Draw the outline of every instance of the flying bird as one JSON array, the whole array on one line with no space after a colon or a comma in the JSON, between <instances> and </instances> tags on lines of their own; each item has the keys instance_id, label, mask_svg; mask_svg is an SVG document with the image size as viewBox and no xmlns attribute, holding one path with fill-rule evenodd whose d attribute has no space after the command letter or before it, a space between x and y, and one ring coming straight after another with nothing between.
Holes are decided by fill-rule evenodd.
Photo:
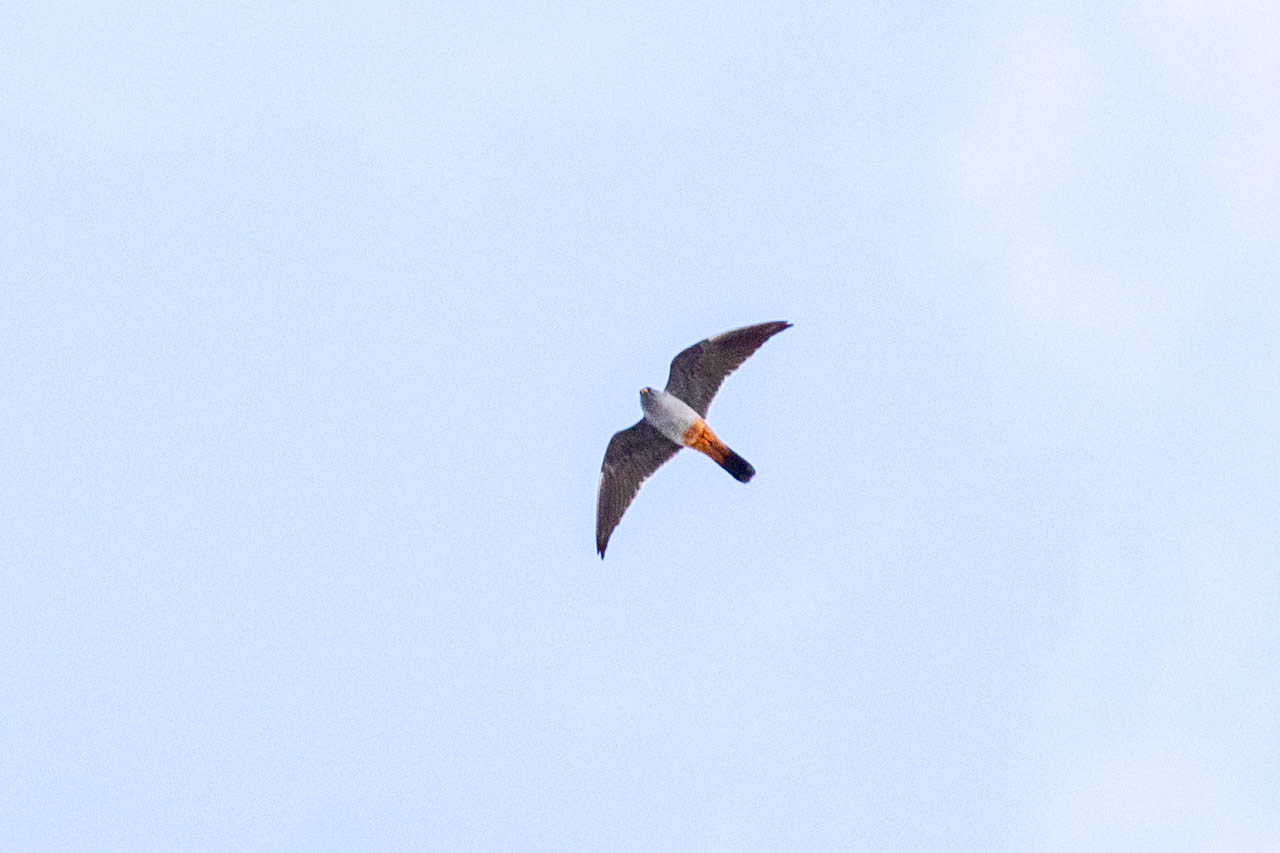
<instances>
[{"instance_id":1,"label":"flying bird","mask_svg":"<svg viewBox=\"0 0 1280 853\"><path fill-rule=\"evenodd\" d=\"M724 444L704 421L711 402L726 377L735 370L769 338L793 325L789 322L775 321L740 328L700 341L678 353L672 361L665 391L646 387L639 391L644 417L635 424L614 434L608 445L602 465L597 504L596 546L602 560L610 537L644 480L685 446L705 454L744 484L754 476L756 470L744 459Z\"/></svg>"}]
</instances>

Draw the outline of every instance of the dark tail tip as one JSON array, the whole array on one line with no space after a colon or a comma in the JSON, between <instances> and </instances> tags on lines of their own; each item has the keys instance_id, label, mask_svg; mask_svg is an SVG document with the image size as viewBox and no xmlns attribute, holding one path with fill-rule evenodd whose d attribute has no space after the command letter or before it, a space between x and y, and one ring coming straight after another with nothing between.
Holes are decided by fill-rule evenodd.
<instances>
[{"instance_id":1,"label":"dark tail tip","mask_svg":"<svg viewBox=\"0 0 1280 853\"><path fill-rule=\"evenodd\" d=\"M749 481L755 474L755 470L751 464L733 451L730 450L723 463L721 463L722 467L739 481L745 483Z\"/></svg>"}]
</instances>

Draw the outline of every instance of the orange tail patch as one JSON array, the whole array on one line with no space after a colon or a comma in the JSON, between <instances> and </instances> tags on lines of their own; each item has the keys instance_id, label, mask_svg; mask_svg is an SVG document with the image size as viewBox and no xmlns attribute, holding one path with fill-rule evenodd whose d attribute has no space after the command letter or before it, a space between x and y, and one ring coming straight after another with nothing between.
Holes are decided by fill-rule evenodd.
<instances>
[{"instance_id":1,"label":"orange tail patch","mask_svg":"<svg viewBox=\"0 0 1280 853\"><path fill-rule=\"evenodd\" d=\"M684 434L683 439L685 446L703 453L719 464L722 464L730 452L728 448L715 434L709 427L704 419L699 418Z\"/></svg>"},{"instance_id":2,"label":"orange tail patch","mask_svg":"<svg viewBox=\"0 0 1280 853\"><path fill-rule=\"evenodd\" d=\"M700 418L686 431L683 437L685 445L705 454L741 482L747 482L754 476L755 470L748 462L725 445L708 426L704 420Z\"/></svg>"}]
</instances>

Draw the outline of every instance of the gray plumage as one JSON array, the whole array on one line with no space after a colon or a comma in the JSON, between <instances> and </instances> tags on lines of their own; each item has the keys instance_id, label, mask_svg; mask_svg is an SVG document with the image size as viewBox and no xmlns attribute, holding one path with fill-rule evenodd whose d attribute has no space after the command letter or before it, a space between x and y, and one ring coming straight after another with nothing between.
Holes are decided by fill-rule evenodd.
<instances>
[{"instance_id":1,"label":"gray plumage","mask_svg":"<svg viewBox=\"0 0 1280 853\"><path fill-rule=\"evenodd\" d=\"M615 434L609 442L602 465L597 506L597 550L603 559L610 536L644 481L682 448L665 437L646 420L642 420ZM666 391L676 396L704 418L723 381L772 336L791 326L788 322L776 321L739 328L698 342L680 352L671 362ZM742 464L753 474L754 470L741 459Z\"/></svg>"}]
</instances>

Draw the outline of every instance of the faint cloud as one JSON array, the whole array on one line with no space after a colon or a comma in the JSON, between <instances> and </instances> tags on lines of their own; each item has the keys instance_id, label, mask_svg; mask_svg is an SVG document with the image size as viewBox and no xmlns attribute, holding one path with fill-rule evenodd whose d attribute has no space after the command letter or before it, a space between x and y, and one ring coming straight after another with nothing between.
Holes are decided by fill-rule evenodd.
<instances>
[{"instance_id":1,"label":"faint cloud","mask_svg":"<svg viewBox=\"0 0 1280 853\"><path fill-rule=\"evenodd\" d=\"M540 13L534 17L497 19L466 32L459 47L459 65L462 76L482 91L499 92L559 87L576 81L589 87L617 55L617 48L625 42L627 20L586 15L549 17Z\"/></svg>"},{"instance_id":2,"label":"faint cloud","mask_svg":"<svg viewBox=\"0 0 1280 853\"><path fill-rule=\"evenodd\" d=\"M1032 347L1090 385L1126 396L1146 394L1166 380L1198 319L1227 292L1249 287L1260 274L1261 260L1275 258L1280 206L1280 119L1273 100L1280 87L1280 60L1274 50L1277 16L1240 5L1130 3L1053 12L1011 11L985 28L975 52L970 101L961 106L955 130L943 140L941 167L953 201L954 236L964 251L985 267L1017 333Z\"/></svg>"},{"instance_id":3,"label":"faint cloud","mask_svg":"<svg viewBox=\"0 0 1280 853\"><path fill-rule=\"evenodd\" d=\"M1129 851L1270 851L1280 842L1280 826L1266 794L1238 781L1235 768L1211 745L1186 730L1158 730L1095 745L1077 755L1061 771L1033 849L1043 851L1120 850Z\"/></svg>"},{"instance_id":4,"label":"faint cloud","mask_svg":"<svg viewBox=\"0 0 1280 853\"><path fill-rule=\"evenodd\" d=\"M1280 645L1272 616L1280 599L1280 586L1272 569L1276 539L1268 520L1227 509L1192 524L1159 565L1161 586L1100 622L1081 623L1056 670L1071 674L1049 694L1048 751L1041 771L1046 784L1035 821L1036 850L1266 851L1280 849L1280 781L1274 772L1280 745L1274 722L1280 710L1280 689L1274 678L1274 660ZM1137 628L1152 642L1145 654L1125 644ZM1106 710L1088 714L1075 713L1083 700Z\"/></svg>"}]
</instances>

